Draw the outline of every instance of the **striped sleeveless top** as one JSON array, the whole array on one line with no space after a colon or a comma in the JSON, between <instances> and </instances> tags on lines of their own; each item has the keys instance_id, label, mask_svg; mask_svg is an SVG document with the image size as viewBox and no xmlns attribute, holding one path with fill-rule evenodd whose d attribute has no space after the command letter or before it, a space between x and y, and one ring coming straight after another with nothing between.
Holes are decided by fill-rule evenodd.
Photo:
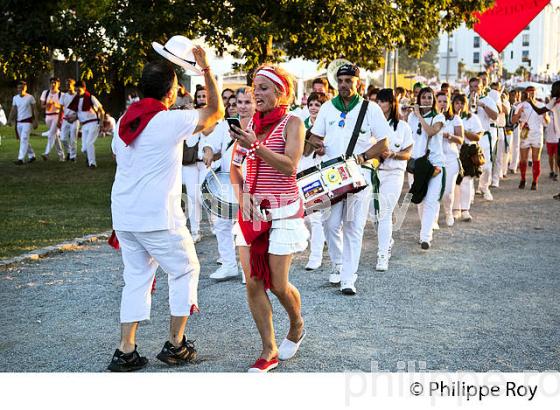
<instances>
[{"instance_id":1,"label":"striped sleeveless top","mask_svg":"<svg viewBox=\"0 0 560 410\"><path fill-rule=\"evenodd\" d=\"M287 205L294 202L299 199L298 187L296 181L296 170L289 176L284 175L257 156L253 159L247 157L247 171L245 183L246 191L254 194L258 203L264 200L268 200L271 206L264 206L267 208L276 208ZM291 115L287 114L274 128L261 143L275 153L284 154L286 142L285 139L285 127Z\"/></svg>"}]
</instances>

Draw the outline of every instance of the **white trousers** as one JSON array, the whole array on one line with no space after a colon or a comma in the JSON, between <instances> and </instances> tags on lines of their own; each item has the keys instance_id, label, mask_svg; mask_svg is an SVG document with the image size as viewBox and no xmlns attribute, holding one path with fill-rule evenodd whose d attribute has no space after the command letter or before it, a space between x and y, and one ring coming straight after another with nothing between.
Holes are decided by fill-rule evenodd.
<instances>
[{"instance_id":1,"label":"white trousers","mask_svg":"<svg viewBox=\"0 0 560 410\"><path fill-rule=\"evenodd\" d=\"M170 312L172 316L189 316L197 306L197 291L200 269L199 263L191 236L186 227L182 227L176 230L167 230L148 232L130 232L120 231L116 233L120 244L124 266L123 278L125 283L122 293L120 317L121 323L130 323L149 319L151 307L151 290L156 271L159 265L168 274L169 298Z\"/></svg>"},{"instance_id":2,"label":"white trousers","mask_svg":"<svg viewBox=\"0 0 560 410\"><path fill-rule=\"evenodd\" d=\"M441 172L436 176L431 178L428 187L427 193L422 202L418 206L418 212L420 217L421 223L420 240L423 242L431 242L433 235L433 227L438 218L440 207L440 198L443 180L443 172Z\"/></svg>"},{"instance_id":3,"label":"white trousers","mask_svg":"<svg viewBox=\"0 0 560 410\"><path fill-rule=\"evenodd\" d=\"M49 127L48 134L48 138L44 154L48 156L54 146L60 159L64 159L64 153L61 142L59 136L59 132L57 127L58 121L58 115L50 115L45 117L45 124Z\"/></svg>"},{"instance_id":4,"label":"white trousers","mask_svg":"<svg viewBox=\"0 0 560 410\"><path fill-rule=\"evenodd\" d=\"M30 158L28 159L35 158L35 154L31 146L30 141L30 136L32 124L30 123L17 123L17 130L20 140L19 151L18 156L18 160L24 160L26 155Z\"/></svg>"},{"instance_id":5,"label":"white trousers","mask_svg":"<svg viewBox=\"0 0 560 410\"><path fill-rule=\"evenodd\" d=\"M310 241L310 250L309 261L322 261L323 256L323 252L325 240L325 236L322 221L322 213L319 211L306 216L304 220L311 234Z\"/></svg>"},{"instance_id":6,"label":"white trousers","mask_svg":"<svg viewBox=\"0 0 560 410\"><path fill-rule=\"evenodd\" d=\"M355 194L348 195L346 199L323 211L323 226L331 262L336 266L342 265L341 272L341 281L351 281L358 269L361 253L363 235L370 204L372 188L369 184L365 189ZM339 234L342 227L342 235Z\"/></svg>"},{"instance_id":7,"label":"white trousers","mask_svg":"<svg viewBox=\"0 0 560 410\"><path fill-rule=\"evenodd\" d=\"M519 164L520 147L519 128L518 126L513 130L513 134L511 138L511 143L509 148L511 155L511 160L509 166L510 170L516 171Z\"/></svg>"},{"instance_id":8,"label":"white trousers","mask_svg":"<svg viewBox=\"0 0 560 410\"><path fill-rule=\"evenodd\" d=\"M237 268L237 264L235 251L233 230L234 221L232 220L219 217L214 217L214 227L218 245L218 250L223 266L230 268Z\"/></svg>"},{"instance_id":9,"label":"white trousers","mask_svg":"<svg viewBox=\"0 0 560 410\"><path fill-rule=\"evenodd\" d=\"M393 231L393 212L398 202L402 190L404 179L404 171L400 170L379 170L378 175L380 183L379 192L379 210L377 231L378 237L378 254L387 255L389 250Z\"/></svg>"},{"instance_id":10,"label":"white trousers","mask_svg":"<svg viewBox=\"0 0 560 410\"><path fill-rule=\"evenodd\" d=\"M186 205L187 216L190 224L190 230L194 236L200 232L200 222L202 218L202 210L201 206L202 202L201 186L205 179L208 172L208 170L203 162L196 162L196 163L182 167L182 180L186 190L188 202Z\"/></svg>"},{"instance_id":11,"label":"white trousers","mask_svg":"<svg viewBox=\"0 0 560 410\"><path fill-rule=\"evenodd\" d=\"M459 159L455 158L456 159L450 159L445 162L446 175L445 186L445 190L442 199L443 210L446 215L452 213L454 202L455 196L455 192L458 188L456 184L457 179L459 172Z\"/></svg>"},{"instance_id":12,"label":"white trousers","mask_svg":"<svg viewBox=\"0 0 560 410\"><path fill-rule=\"evenodd\" d=\"M75 120L72 124L65 120L63 120L60 133L60 139L62 143L64 148L69 155L70 159L75 159L77 155L77 136L79 128L79 121Z\"/></svg>"},{"instance_id":13,"label":"white trousers","mask_svg":"<svg viewBox=\"0 0 560 410\"><path fill-rule=\"evenodd\" d=\"M493 186L499 186L500 177L501 179L504 174L503 172L504 164L507 169L507 162L508 162L506 149L505 144L505 128L497 128L497 134L498 135L497 142L496 156L492 174L492 180L491 182Z\"/></svg>"},{"instance_id":14,"label":"white trousers","mask_svg":"<svg viewBox=\"0 0 560 410\"><path fill-rule=\"evenodd\" d=\"M81 151L87 155L88 165L97 165L96 162L95 145L94 145L99 133L99 126L97 122L92 122L86 124L82 126L82 140Z\"/></svg>"},{"instance_id":15,"label":"white trousers","mask_svg":"<svg viewBox=\"0 0 560 410\"><path fill-rule=\"evenodd\" d=\"M485 133L480 140L479 144L483 151L485 160L485 164L481 175L479 181L478 189L483 192L488 192L492 177L493 164L494 156L494 148L497 142L497 130L494 126L489 129L491 137L491 144L487 134Z\"/></svg>"},{"instance_id":16,"label":"white trousers","mask_svg":"<svg viewBox=\"0 0 560 410\"><path fill-rule=\"evenodd\" d=\"M454 194L453 209L463 211L470 210L471 204L471 199L474 194L474 182L472 177L466 176L462 179L460 186L455 187Z\"/></svg>"}]
</instances>

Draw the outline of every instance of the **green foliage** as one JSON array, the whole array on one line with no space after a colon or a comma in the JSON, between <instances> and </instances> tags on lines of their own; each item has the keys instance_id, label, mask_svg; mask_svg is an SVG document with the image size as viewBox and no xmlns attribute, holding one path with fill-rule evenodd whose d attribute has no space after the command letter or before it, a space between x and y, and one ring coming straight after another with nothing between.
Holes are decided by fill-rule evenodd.
<instances>
[{"instance_id":1,"label":"green foliage","mask_svg":"<svg viewBox=\"0 0 560 410\"><path fill-rule=\"evenodd\" d=\"M266 61L277 62L284 56L301 57L325 64L335 58L344 57L370 70L381 66L384 48L406 49L411 57L417 58L430 49L431 42L442 31L452 30L465 21L470 27L474 22L473 11L480 11L490 6L494 0L395 0L391 1L297 0L207 0L203 2L192 0L57 0L26 0L0 0L0 12L6 23L0 25L0 73L9 78L33 76L50 68L50 60L55 50L60 50L67 60L79 60L83 78L91 80L97 92L110 90L116 83L133 84L137 82L142 66L155 55L151 48L151 41L163 42L176 33L192 38L201 36L220 52L230 51L245 59L243 69L250 70Z\"/></svg>"}]
</instances>

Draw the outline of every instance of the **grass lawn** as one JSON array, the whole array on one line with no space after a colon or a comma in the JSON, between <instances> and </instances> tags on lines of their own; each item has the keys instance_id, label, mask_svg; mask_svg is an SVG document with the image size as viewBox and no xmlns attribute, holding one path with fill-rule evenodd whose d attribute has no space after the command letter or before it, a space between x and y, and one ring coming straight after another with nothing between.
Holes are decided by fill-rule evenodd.
<instances>
[{"instance_id":1,"label":"grass lawn","mask_svg":"<svg viewBox=\"0 0 560 410\"><path fill-rule=\"evenodd\" d=\"M28 251L85 235L108 230L111 226L110 193L115 171L115 167L110 150L111 138L100 138L96 141L97 169L91 170L86 167L84 155L80 151L81 140L78 141L78 157L76 162L59 162L55 150L50 151L50 161L43 161L39 155L44 151L47 139L39 134L46 129L43 123L32 133L31 144L38 158L34 163L18 166L14 164L19 148L19 143L16 139L13 127L0 127L1 142L0 147L0 258L14 256Z\"/></svg>"}]
</instances>

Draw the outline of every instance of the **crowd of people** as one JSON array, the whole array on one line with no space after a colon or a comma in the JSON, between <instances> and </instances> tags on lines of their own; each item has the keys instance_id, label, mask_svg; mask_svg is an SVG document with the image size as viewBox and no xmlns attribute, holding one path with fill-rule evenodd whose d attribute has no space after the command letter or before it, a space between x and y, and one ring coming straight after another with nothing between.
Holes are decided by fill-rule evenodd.
<instances>
[{"instance_id":1,"label":"crowd of people","mask_svg":"<svg viewBox=\"0 0 560 410\"><path fill-rule=\"evenodd\" d=\"M471 207L475 200L493 201L492 189L498 188L502 180L519 173L519 189L525 189L529 165L532 173L531 190L538 190L541 152L546 140L551 179L558 179L558 143L560 136L560 82L553 83L550 97L539 102L533 88L505 90L484 72L470 79L466 91L442 83L438 90L417 82L412 89L361 89L360 68L350 62L337 68L335 91L323 77L313 81L311 92L300 105L294 105L294 84L291 75L276 65L263 65L256 70L250 87L218 90L203 48L189 46L187 40L177 35L162 48L184 69L192 69L193 57L205 79L205 86L198 86L192 97L178 81L172 64L162 60L145 65L140 82L141 98L135 96L114 128L112 147L117 165L111 200L114 233L109 242L122 251L124 285L121 303L121 341L108 368L112 371L131 371L146 367L148 360L137 352L136 333L138 322L149 319L156 270L160 265L169 276L170 334L157 358L170 365L192 362L197 353L194 343L184 336L188 317L198 310L197 288L200 269L195 247L202 239L203 198L201 186L218 172L230 174L228 180L219 182L232 187L238 206L237 215L208 214L212 232L217 237L220 267L209 276L217 281L239 277L246 285L248 305L262 341L262 350L249 372L267 372L295 355L306 335L299 291L288 279L293 255L311 248L305 270L321 268L325 242L331 266L327 280L344 295L356 295L364 230L369 219L377 227L377 271L387 271L395 243L393 236L394 211L406 185L421 220L418 243L426 251L433 247L440 214L448 227L475 219ZM96 166L94 144L104 109L81 82L75 92L73 79L67 81L67 93L58 92L58 79L52 78L51 87L40 96L49 129L45 160L54 146L60 159L76 159L77 121L82 127L82 149L91 168ZM26 83L20 82L9 120L16 121L20 141L19 164L36 159L29 142L29 130L36 125L38 116L34 98L26 93ZM289 332L278 347L276 343L268 290L277 297L289 317ZM331 185L352 187L349 191L332 190L332 202L318 209L310 199ZM182 209L181 185L185 185L187 199Z\"/></svg>"},{"instance_id":2,"label":"crowd of people","mask_svg":"<svg viewBox=\"0 0 560 410\"><path fill-rule=\"evenodd\" d=\"M87 90L85 81L76 82L73 78L67 78L66 83L66 91L62 92L60 88L60 79L56 77L50 77L50 87L42 92L40 98L40 107L44 115L44 120L48 130L43 134L47 139L44 150L41 156L44 161L48 161L51 152L54 147L59 161L75 162L78 154L77 143L81 137L81 151L85 158L86 164L91 170L97 168L95 148L95 143L98 137L112 135L116 121L109 113L105 112L99 100ZM39 110L34 96L27 92L27 82L19 81L17 85L17 93L12 100L12 105L7 122L10 126L15 125L16 138L20 141L18 157L14 164L19 165L36 161L36 156L30 140L31 130L37 128L39 123Z\"/></svg>"}]
</instances>

